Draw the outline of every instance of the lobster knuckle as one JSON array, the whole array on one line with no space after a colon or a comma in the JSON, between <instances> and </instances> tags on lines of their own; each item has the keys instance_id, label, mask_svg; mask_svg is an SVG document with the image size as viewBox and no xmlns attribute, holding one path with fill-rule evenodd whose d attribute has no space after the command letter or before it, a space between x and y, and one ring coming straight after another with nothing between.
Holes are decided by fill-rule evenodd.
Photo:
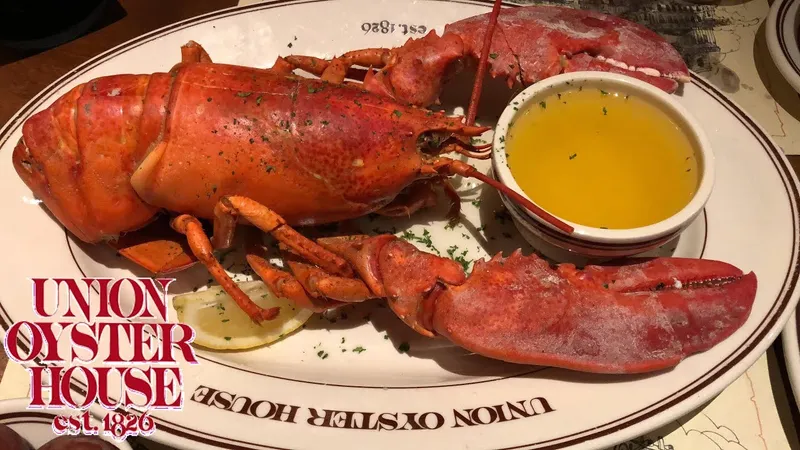
<instances>
[{"instance_id":1,"label":"lobster knuckle","mask_svg":"<svg viewBox=\"0 0 800 450\"><path fill-rule=\"evenodd\" d=\"M433 31L419 39L411 39L402 47L395 51L396 61L389 70L389 82L396 98L417 106L428 106L434 104L442 91L442 87L449 74L457 69L464 55L464 49L461 39L455 35L445 35L440 37Z\"/></svg>"},{"instance_id":2,"label":"lobster knuckle","mask_svg":"<svg viewBox=\"0 0 800 450\"><path fill-rule=\"evenodd\" d=\"M355 270L359 277L367 286L372 293L379 297L385 297L384 277L381 271L379 259L385 245L396 238L390 235L383 235L372 237L358 235L352 236L329 238L322 238L317 241L322 247L346 260Z\"/></svg>"},{"instance_id":3,"label":"lobster knuckle","mask_svg":"<svg viewBox=\"0 0 800 450\"><path fill-rule=\"evenodd\" d=\"M426 309L436 309L436 305L428 305L425 301L441 280L450 285L457 285L464 282L465 276L459 264L449 259L443 258L419 250L413 245L403 240L395 239L383 246L379 260L379 266L390 307L397 316L413 329L429 337L434 333L423 324L428 322L426 318Z\"/></svg>"}]
</instances>

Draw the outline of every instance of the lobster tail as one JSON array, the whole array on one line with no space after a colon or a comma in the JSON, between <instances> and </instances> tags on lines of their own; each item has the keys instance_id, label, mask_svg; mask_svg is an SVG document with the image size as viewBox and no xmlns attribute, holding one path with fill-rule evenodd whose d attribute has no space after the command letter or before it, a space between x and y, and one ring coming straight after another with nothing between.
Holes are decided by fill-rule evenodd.
<instances>
[{"instance_id":1,"label":"lobster tail","mask_svg":"<svg viewBox=\"0 0 800 450\"><path fill-rule=\"evenodd\" d=\"M158 210L142 202L132 188L129 179L150 143L160 133L164 115L164 108L146 104L145 98L166 95L170 77L156 79L146 75L119 75L100 78L74 88L56 101L53 105L30 118L23 127L23 135L13 152L12 161L17 173L34 194L70 232L83 241L92 243L116 237L121 233L142 227L151 221Z\"/></svg>"}]
</instances>

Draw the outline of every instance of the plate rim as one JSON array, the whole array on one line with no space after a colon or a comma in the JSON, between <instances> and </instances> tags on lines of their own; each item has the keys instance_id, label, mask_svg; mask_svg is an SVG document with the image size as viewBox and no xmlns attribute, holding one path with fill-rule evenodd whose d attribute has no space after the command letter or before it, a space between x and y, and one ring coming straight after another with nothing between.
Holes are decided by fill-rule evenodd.
<instances>
[{"instance_id":1,"label":"plate rim","mask_svg":"<svg viewBox=\"0 0 800 450\"><path fill-rule=\"evenodd\" d=\"M798 38L797 27L800 23L800 14L798 0L776 0L771 6L766 19L766 38L768 50L772 57L777 68L794 90L800 93L800 60L795 61L789 51L789 46L800 54L800 47L796 39ZM795 33L795 40L785 41L785 27L794 25ZM793 20L788 13L791 9L797 19Z\"/></svg>"},{"instance_id":2,"label":"plate rim","mask_svg":"<svg viewBox=\"0 0 800 450\"><path fill-rule=\"evenodd\" d=\"M692 393L686 393L662 406L658 411L648 414L643 418L636 418L623 425L615 426L611 430L546 447L536 448L560 448L595 440L607 440L609 436L618 435L622 440L625 430L641 428L643 423L648 423L648 431L657 428L693 410L696 406L687 406L686 400L693 394L705 399L716 396L757 361L776 339L781 325L788 321L790 306L796 306L800 296L796 288L800 269L797 223L800 214L792 214L795 240L791 259L798 262L788 266L787 275L778 297L761 322L772 322L759 333L755 332L739 346L750 348L731 360L730 354L717 367L727 364L728 368L709 381L702 382L700 387L689 389ZM27 117L29 108L39 105L45 95L102 63L106 59L136 47L135 43L144 43L161 36L171 30L175 31L213 19L220 19L236 13L244 13L248 10L258 10L287 5L337 1L333 0L273 0L222 9L174 23L134 38L88 60L47 86L22 107L0 130L0 145L4 145L10 136L9 130L16 129L23 115ZM800 182L780 148L747 112L721 91L693 72L692 81L709 95L717 96L719 102L735 116L762 145L785 185L791 206L797 211L800 200ZM463 3L490 7L492 0L425 0L440 2ZM7 329L10 317L3 307L0 317L0 325ZM166 435L185 440L186 433L174 430L166 431ZM561 437L533 444L527 444L510 448L518 448L567 439ZM180 425L157 417L158 422L165 422L175 427L186 428ZM690 384L696 384L716 369L712 369ZM176 441L158 439L154 434L150 439L170 444ZM261 448L276 448L266 445L241 442L247 445L255 445ZM505 1L503 5L514 7L523 5ZM221 442L189 440L194 443L219 443ZM782 303L781 311L774 311L776 303ZM250 448L233 445L217 448ZM72 387L80 392L81 388L73 383ZM635 437L642 433L629 433ZM164 426L159 423L159 429L164 430ZM628 416L640 414L640 410ZM190 430L196 433L203 433L197 430ZM763 347L763 351L754 351Z\"/></svg>"}]
</instances>

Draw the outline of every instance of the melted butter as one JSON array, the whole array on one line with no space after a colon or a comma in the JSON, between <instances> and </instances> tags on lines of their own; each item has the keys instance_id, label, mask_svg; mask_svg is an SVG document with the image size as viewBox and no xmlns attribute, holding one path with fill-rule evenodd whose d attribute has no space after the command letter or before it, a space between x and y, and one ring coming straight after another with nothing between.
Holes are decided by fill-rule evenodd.
<instances>
[{"instance_id":1,"label":"melted butter","mask_svg":"<svg viewBox=\"0 0 800 450\"><path fill-rule=\"evenodd\" d=\"M574 89L570 91L554 94L537 105L531 105L511 126L506 145L509 167L519 186L536 203L554 215L585 226L619 229L647 226L665 219L682 209L693 197L698 186L698 165L691 141L671 118L658 108L637 97L623 93L605 92L595 88Z\"/></svg>"}]
</instances>

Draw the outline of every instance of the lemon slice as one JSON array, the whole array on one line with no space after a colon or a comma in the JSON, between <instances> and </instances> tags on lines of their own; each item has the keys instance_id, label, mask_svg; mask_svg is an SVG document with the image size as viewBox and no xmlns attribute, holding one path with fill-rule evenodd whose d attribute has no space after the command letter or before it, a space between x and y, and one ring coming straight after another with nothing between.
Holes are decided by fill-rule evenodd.
<instances>
[{"instance_id":1,"label":"lemon slice","mask_svg":"<svg viewBox=\"0 0 800 450\"><path fill-rule=\"evenodd\" d=\"M312 311L298 307L287 299L276 297L261 280L236 283L256 304L263 308L281 307L280 312L275 319L256 324L247 315L220 286L215 286L203 291L176 296L173 301L179 321L192 327L196 333L194 344L217 350L238 350L249 349L274 342L298 329L313 315Z\"/></svg>"}]
</instances>

